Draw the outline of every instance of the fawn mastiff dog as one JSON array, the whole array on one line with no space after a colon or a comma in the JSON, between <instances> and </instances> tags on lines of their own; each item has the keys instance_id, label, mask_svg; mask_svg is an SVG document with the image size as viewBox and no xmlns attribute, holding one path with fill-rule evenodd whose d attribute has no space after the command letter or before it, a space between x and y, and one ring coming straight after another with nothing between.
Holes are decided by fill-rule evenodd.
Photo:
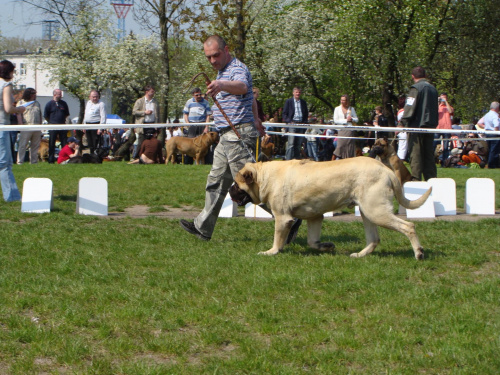
<instances>
[{"instance_id":1,"label":"fawn mastiff dog","mask_svg":"<svg viewBox=\"0 0 500 375\"><path fill-rule=\"evenodd\" d=\"M370 156L374 158L378 157L383 164L394 171L402 186L405 182L412 181L412 175L402 161L398 156L393 146L388 142L387 138L378 138L375 142L373 146L371 151Z\"/></svg>"},{"instance_id":2,"label":"fawn mastiff dog","mask_svg":"<svg viewBox=\"0 0 500 375\"><path fill-rule=\"evenodd\" d=\"M362 257L371 253L380 242L377 226L383 227L397 231L407 236L411 243L416 259L423 259L424 254L415 230L415 225L394 216L392 200L394 196L401 205L409 209L416 209L425 202L431 193L431 188L421 197L411 202L404 197L400 183L394 172L375 159L364 157L357 157L338 161L320 162L297 160L248 163L240 170L230 191L232 199L241 206L249 202L256 204L265 203L275 217L275 230L273 248L260 254L273 255L282 250L294 218L307 219L308 229L307 242L310 247L320 250L328 250L335 246L331 243L321 243L320 238L323 213L336 210L355 204L359 205L364 225L366 238L366 246L361 252L351 254L351 257Z\"/></svg>"},{"instance_id":3,"label":"fawn mastiff dog","mask_svg":"<svg viewBox=\"0 0 500 375\"><path fill-rule=\"evenodd\" d=\"M166 142L166 152L167 154L165 164L167 164L171 160L174 165L175 163L175 154L178 152L190 156L195 160L196 164L204 164L204 159L209 149L209 147L217 141L219 137L217 132L208 132L194 138L180 137L173 137Z\"/></svg>"}]
</instances>

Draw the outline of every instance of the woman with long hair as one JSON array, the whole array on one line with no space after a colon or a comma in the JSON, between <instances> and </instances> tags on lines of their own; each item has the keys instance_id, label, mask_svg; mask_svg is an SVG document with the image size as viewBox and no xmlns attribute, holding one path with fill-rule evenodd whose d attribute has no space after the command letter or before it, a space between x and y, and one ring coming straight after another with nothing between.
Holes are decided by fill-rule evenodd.
<instances>
[{"instance_id":1,"label":"woman with long hair","mask_svg":"<svg viewBox=\"0 0 500 375\"><path fill-rule=\"evenodd\" d=\"M12 169L13 160L11 150L11 140L9 132L5 131L0 131L0 179L4 200L8 202L13 201L18 201L22 198L16 184ZM12 83L15 67L9 60L4 60L0 62L0 89L1 93L0 108L0 125L10 125L10 114L23 114L25 110L24 106L15 107L13 95Z\"/></svg>"}]
</instances>

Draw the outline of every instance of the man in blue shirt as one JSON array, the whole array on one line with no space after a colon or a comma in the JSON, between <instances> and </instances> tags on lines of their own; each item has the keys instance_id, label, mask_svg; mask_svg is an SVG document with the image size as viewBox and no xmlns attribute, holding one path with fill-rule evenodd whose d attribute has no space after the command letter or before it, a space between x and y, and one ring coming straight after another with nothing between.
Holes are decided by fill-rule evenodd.
<instances>
[{"instance_id":1,"label":"man in blue shirt","mask_svg":"<svg viewBox=\"0 0 500 375\"><path fill-rule=\"evenodd\" d=\"M215 35L208 38L204 44L204 54L214 69L218 71L217 78L207 86L207 94L217 99L226 114L240 134L242 140L250 150L254 150L259 133L264 136L265 132L257 113L257 106L253 96L252 85L252 77L247 67L239 60L231 56L227 45L221 37ZM188 232L195 235L200 239L207 241L211 239L222 204L237 173L246 163L252 161L252 157L242 144L227 122L219 109L214 105L213 110L215 125L220 133L219 143L214 151L214 159L212 168L207 179L205 206L201 213L191 222L182 219L179 224Z\"/></svg>"},{"instance_id":2,"label":"man in blue shirt","mask_svg":"<svg viewBox=\"0 0 500 375\"><path fill-rule=\"evenodd\" d=\"M184 123L209 123L212 112L208 101L202 97L201 88L196 87L192 91L193 98L189 99L186 103L183 111ZM187 138L194 138L200 135L204 132L208 132L208 125L204 126L189 126L187 130ZM193 164L193 158L185 154L184 161L185 164Z\"/></svg>"},{"instance_id":3,"label":"man in blue shirt","mask_svg":"<svg viewBox=\"0 0 500 375\"><path fill-rule=\"evenodd\" d=\"M484 130L489 131L500 131L500 120L499 118L500 106L499 102L492 102L490 106L490 110L484 117ZM499 167L500 140L487 140L489 150L488 163L488 169L493 169ZM499 138L500 135L486 134L486 138Z\"/></svg>"},{"instance_id":4,"label":"man in blue shirt","mask_svg":"<svg viewBox=\"0 0 500 375\"><path fill-rule=\"evenodd\" d=\"M203 98L201 91L199 87L193 89L192 93L193 97L187 101L183 110L183 115L185 123L201 123L205 122L209 123L210 118L209 117L212 113L209 103L206 99ZM193 138L203 133L208 131L208 125L204 126L188 126L188 137Z\"/></svg>"}]
</instances>

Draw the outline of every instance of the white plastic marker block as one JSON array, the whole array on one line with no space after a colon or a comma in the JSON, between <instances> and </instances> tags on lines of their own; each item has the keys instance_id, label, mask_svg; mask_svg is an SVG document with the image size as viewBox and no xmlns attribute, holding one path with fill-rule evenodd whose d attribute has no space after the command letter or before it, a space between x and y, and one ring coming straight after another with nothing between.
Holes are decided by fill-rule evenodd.
<instances>
[{"instance_id":1,"label":"white plastic marker block","mask_svg":"<svg viewBox=\"0 0 500 375\"><path fill-rule=\"evenodd\" d=\"M333 217L333 211L329 212L327 212L322 215L325 217Z\"/></svg>"},{"instance_id":2,"label":"white plastic marker block","mask_svg":"<svg viewBox=\"0 0 500 375\"><path fill-rule=\"evenodd\" d=\"M403 188L405 197L410 200L415 200L422 196L430 187L430 183L426 182L418 181L411 181L405 183ZM434 204L431 196L430 196L423 205L416 209L406 209L407 218L435 218Z\"/></svg>"},{"instance_id":3,"label":"white plastic marker block","mask_svg":"<svg viewBox=\"0 0 500 375\"><path fill-rule=\"evenodd\" d=\"M493 180L488 178L469 178L466 183L465 196L465 209L467 214L490 215L495 215L495 184Z\"/></svg>"},{"instance_id":4,"label":"white plastic marker block","mask_svg":"<svg viewBox=\"0 0 500 375\"><path fill-rule=\"evenodd\" d=\"M229 193L227 193L227 194L224 201L223 202L222 207L219 213L219 217L226 218L230 218L235 217L238 215L237 204L234 202L232 200Z\"/></svg>"},{"instance_id":5,"label":"white plastic marker block","mask_svg":"<svg viewBox=\"0 0 500 375\"><path fill-rule=\"evenodd\" d=\"M106 180L103 178L86 177L79 180L78 193L77 197L76 212L79 214L85 215L108 216L108 185Z\"/></svg>"},{"instance_id":6,"label":"white plastic marker block","mask_svg":"<svg viewBox=\"0 0 500 375\"><path fill-rule=\"evenodd\" d=\"M361 217L359 216L361 216L360 209L358 205L355 205L355 216Z\"/></svg>"},{"instance_id":7,"label":"white plastic marker block","mask_svg":"<svg viewBox=\"0 0 500 375\"><path fill-rule=\"evenodd\" d=\"M433 189L431 195L431 197L434 203L435 215L456 215L456 185L454 180L450 178L432 178L428 180Z\"/></svg>"},{"instance_id":8,"label":"white plastic marker block","mask_svg":"<svg viewBox=\"0 0 500 375\"><path fill-rule=\"evenodd\" d=\"M272 215L260 207L260 206L252 204L253 203L248 203L245 207L245 217L258 218L272 218Z\"/></svg>"},{"instance_id":9,"label":"white plastic marker block","mask_svg":"<svg viewBox=\"0 0 500 375\"><path fill-rule=\"evenodd\" d=\"M27 178L23 184L23 188L21 212L40 213L45 213L50 212L53 207L53 184L51 180L47 178Z\"/></svg>"}]
</instances>

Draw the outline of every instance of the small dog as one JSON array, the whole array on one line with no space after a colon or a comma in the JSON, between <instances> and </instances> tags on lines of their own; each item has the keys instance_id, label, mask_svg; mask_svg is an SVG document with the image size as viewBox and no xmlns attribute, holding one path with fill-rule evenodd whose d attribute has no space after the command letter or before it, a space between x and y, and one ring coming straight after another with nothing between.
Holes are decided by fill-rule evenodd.
<instances>
[{"instance_id":1,"label":"small dog","mask_svg":"<svg viewBox=\"0 0 500 375\"><path fill-rule=\"evenodd\" d=\"M218 132L208 132L194 138L180 137L171 137L166 143L166 159L165 164L168 164L170 160L175 165L175 161L176 151L187 155L193 158L197 164L204 164L204 159L211 145L218 141L219 137Z\"/></svg>"},{"instance_id":2,"label":"small dog","mask_svg":"<svg viewBox=\"0 0 500 375\"><path fill-rule=\"evenodd\" d=\"M370 152L369 156L378 159L385 165L389 168L393 170L399 180L402 186L405 182L412 181L413 178L410 172L398 156L393 146L389 143L387 138L383 137L376 140Z\"/></svg>"},{"instance_id":3,"label":"small dog","mask_svg":"<svg viewBox=\"0 0 500 375\"><path fill-rule=\"evenodd\" d=\"M358 157L338 161L316 162L305 160L297 160L248 163L236 174L235 182L229 191L232 199L240 206L250 202L257 204L264 203L271 210L275 220L275 230L273 248L260 254L275 255L283 248L295 218L307 220L308 228L307 242L310 247L320 250L329 250L335 246L331 242L320 243L321 228L324 213L337 210L354 204L359 205L365 229L366 247L360 252L351 254L351 257L362 257L371 253L380 242L377 226L397 231L407 236L411 243L416 259L423 259L424 254L415 230L415 225L399 218L393 214L393 201L394 195L402 207L413 209L420 207L430 195L432 187L417 200L411 201L404 196L400 182L393 171L378 161L367 157Z\"/></svg>"},{"instance_id":4,"label":"small dog","mask_svg":"<svg viewBox=\"0 0 500 375\"><path fill-rule=\"evenodd\" d=\"M40 145L38 152L38 159L41 161L48 161L49 153L49 141L45 139L42 139Z\"/></svg>"},{"instance_id":5,"label":"small dog","mask_svg":"<svg viewBox=\"0 0 500 375\"><path fill-rule=\"evenodd\" d=\"M274 143L271 142L271 136L267 135L266 134L263 138L261 145L261 151L267 158L267 160L271 160L273 155L274 149Z\"/></svg>"}]
</instances>

